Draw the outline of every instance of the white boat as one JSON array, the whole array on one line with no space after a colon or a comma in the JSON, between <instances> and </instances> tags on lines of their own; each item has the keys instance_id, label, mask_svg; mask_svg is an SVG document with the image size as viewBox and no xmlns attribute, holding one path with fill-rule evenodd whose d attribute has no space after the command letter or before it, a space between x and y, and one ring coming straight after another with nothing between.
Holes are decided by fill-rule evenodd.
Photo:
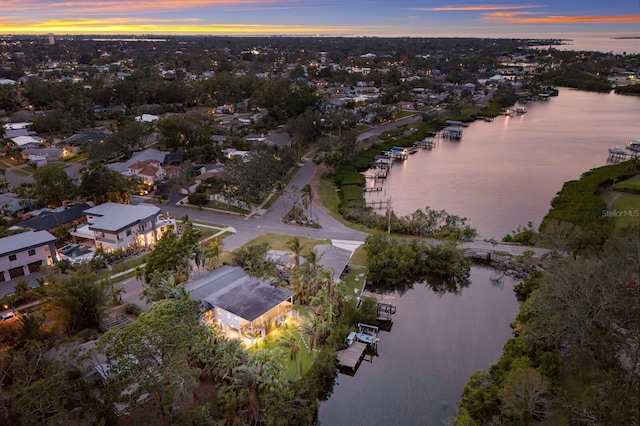
<instances>
[{"instance_id":1,"label":"white boat","mask_svg":"<svg viewBox=\"0 0 640 426\"><path fill-rule=\"evenodd\" d=\"M520 106L515 109L516 114L523 114L527 112L527 111L526 107L522 106Z\"/></svg>"},{"instance_id":2,"label":"white boat","mask_svg":"<svg viewBox=\"0 0 640 426\"><path fill-rule=\"evenodd\" d=\"M627 145L627 149L634 151L640 151L640 140L631 140Z\"/></svg>"},{"instance_id":3,"label":"white boat","mask_svg":"<svg viewBox=\"0 0 640 426\"><path fill-rule=\"evenodd\" d=\"M615 148L610 148L609 151L610 154L618 155L622 155L626 154L626 150L623 148L617 147Z\"/></svg>"}]
</instances>

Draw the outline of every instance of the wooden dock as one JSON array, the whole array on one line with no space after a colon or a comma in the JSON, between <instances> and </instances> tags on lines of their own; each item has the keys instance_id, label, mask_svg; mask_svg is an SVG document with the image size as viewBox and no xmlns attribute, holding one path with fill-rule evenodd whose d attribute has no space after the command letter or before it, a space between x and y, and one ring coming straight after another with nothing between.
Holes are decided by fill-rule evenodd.
<instances>
[{"instance_id":1,"label":"wooden dock","mask_svg":"<svg viewBox=\"0 0 640 426\"><path fill-rule=\"evenodd\" d=\"M389 208L390 205L389 200L380 200L376 201L370 201L365 203L366 205L371 207L375 209L378 209Z\"/></svg>"},{"instance_id":2,"label":"wooden dock","mask_svg":"<svg viewBox=\"0 0 640 426\"><path fill-rule=\"evenodd\" d=\"M367 343L357 342L353 342L347 349L341 350L337 352L338 365L341 367L345 367L354 370L357 366L361 360L367 347Z\"/></svg>"}]
</instances>

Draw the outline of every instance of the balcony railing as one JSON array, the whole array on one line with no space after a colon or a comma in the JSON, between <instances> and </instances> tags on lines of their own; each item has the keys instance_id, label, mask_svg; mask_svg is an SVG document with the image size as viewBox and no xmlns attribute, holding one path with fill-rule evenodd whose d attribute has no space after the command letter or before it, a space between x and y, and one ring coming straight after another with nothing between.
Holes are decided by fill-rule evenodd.
<instances>
[{"instance_id":1,"label":"balcony railing","mask_svg":"<svg viewBox=\"0 0 640 426\"><path fill-rule=\"evenodd\" d=\"M112 238L99 236L96 236L95 239L96 241L109 243L112 244L116 244L117 242L116 238Z\"/></svg>"}]
</instances>

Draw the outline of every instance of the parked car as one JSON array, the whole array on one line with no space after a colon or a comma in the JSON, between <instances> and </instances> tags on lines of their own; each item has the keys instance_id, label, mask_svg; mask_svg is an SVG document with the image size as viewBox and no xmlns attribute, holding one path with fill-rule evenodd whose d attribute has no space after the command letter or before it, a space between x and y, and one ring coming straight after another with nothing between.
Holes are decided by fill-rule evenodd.
<instances>
[{"instance_id":1,"label":"parked car","mask_svg":"<svg viewBox=\"0 0 640 426\"><path fill-rule=\"evenodd\" d=\"M17 319L18 317L16 312L12 311L4 313L0 317L0 323L11 322Z\"/></svg>"}]
</instances>

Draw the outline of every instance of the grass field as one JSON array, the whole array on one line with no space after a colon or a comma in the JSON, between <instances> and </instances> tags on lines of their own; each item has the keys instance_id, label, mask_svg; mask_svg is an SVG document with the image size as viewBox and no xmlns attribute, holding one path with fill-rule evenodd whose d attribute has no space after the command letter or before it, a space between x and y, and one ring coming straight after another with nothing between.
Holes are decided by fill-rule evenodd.
<instances>
[{"instance_id":1,"label":"grass field","mask_svg":"<svg viewBox=\"0 0 640 426\"><path fill-rule=\"evenodd\" d=\"M288 250L288 243L293 237L285 235L272 233L267 233L258 236L246 245L254 245L264 243L262 242L267 242L272 249L277 250ZM306 237L298 237L302 246L306 250L321 244L330 244L330 240L319 240Z\"/></svg>"},{"instance_id":2,"label":"grass field","mask_svg":"<svg viewBox=\"0 0 640 426\"><path fill-rule=\"evenodd\" d=\"M640 195L636 194L625 193L615 201L613 210L618 213L615 218L615 223L616 229L621 229L628 226L639 226L640 222Z\"/></svg>"},{"instance_id":3,"label":"grass field","mask_svg":"<svg viewBox=\"0 0 640 426\"><path fill-rule=\"evenodd\" d=\"M640 192L640 174L633 176L630 178L620 182L616 183L614 187L615 190L639 190Z\"/></svg>"}]
</instances>

